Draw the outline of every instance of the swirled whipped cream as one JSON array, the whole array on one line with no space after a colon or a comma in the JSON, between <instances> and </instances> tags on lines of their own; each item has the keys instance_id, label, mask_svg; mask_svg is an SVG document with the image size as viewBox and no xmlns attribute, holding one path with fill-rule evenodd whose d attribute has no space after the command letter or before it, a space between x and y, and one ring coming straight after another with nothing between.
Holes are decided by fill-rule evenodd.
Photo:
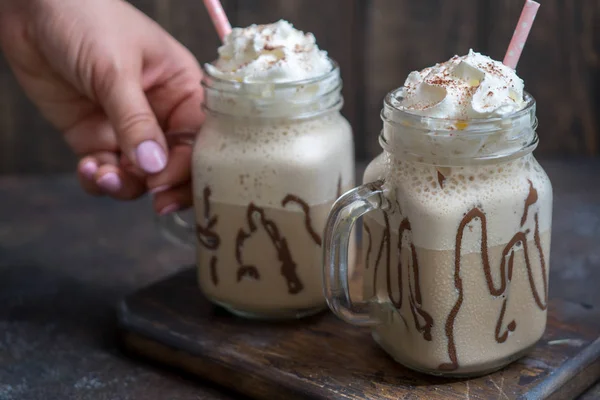
<instances>
[{"instance_id":1,"label":"swirled whipped cream","mask_svg":"<svg viewBox=\"0 0 600 400\"><path fill-rule=\"evenodd\" d=\"M228 80L251 83L279 83L303 80L323 75L332 70L332 65L325 51L320 50L312 33L305 33L294 28L292 24L283 19L272 24L262 25L254 25L244 28L234 28L230 34L226 37L223 45L218 49L219 57L213 64L207 64L206 68L211 75Z\"/></svg>"},{"instance_id":2,"label":"swirled whipped cream","mask_svg":"<svg viewBox=\"0 0 600 400\"><path fill-rule=\"evenodd\" d=\"M404 83L404 98L396 105L400 108L415 114L431 117L463 120L482 118L501 117L524 108L526 104L523 95L524 83L516 74L514 70L484 55L470 50L467 56L455 56L447 61L425 69L411 72Z\"/></svg>"}]
</instances>

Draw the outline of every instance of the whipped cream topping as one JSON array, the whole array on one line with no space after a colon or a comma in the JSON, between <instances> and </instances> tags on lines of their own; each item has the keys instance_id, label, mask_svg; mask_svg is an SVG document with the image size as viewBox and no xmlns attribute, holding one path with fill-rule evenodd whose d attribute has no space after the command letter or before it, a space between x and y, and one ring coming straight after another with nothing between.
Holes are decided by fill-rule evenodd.
<instances>
[{"instance_id":1,"label":"whipped cream topping","mask_svg":"<svg viewBox=\"0 0 600 400\"><path fill-rule=\"evenodd\" d=\"M234 28L230 34L225 38L225 43L218 49L219 57L213 64L207 64L206 68L211 75L227 80L250 83L278 83L298 81L321 76L332 70L332 64L328 57L326 52L319 49L312 33L305 33L294 28L292 24L283 19L275 23L264 25L254 25L244 28Z\"/></svg>"},{"instance_id":2,"label":"whipped cream topping","mask_svg":"<svg viewBox=\"0 0 600 400\"><path fill-rule=\"evenodd\" d=\"M470 50L467 56L455 56L446 62L418 71L411 72L404 83L404 97L396 106L411 113L430 117L467 120L481 118L501 117L524 108L526 104L523 94L524 84L512 69L484 55Z\"/></svg>"}]
</instances>

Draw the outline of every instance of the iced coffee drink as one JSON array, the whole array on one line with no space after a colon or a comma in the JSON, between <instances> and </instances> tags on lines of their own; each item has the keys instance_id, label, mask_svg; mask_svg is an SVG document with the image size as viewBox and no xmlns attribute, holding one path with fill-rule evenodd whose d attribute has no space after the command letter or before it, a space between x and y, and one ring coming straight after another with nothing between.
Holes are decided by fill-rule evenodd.
<instances>
[{"instance_id":1,"label":"iced coffee drink","mask_svg":"<svg viewBox=\"0 0 600 400\"><path fill-rule=\"evenodd\" d=\"M363 180L368 184L341 198L366 203L356 214L374 210L365 216L363 227L364 296L370 310L367 315L342 315L347 321L373 325L374 339L400 363L417 370L438 375L475 375L493 371L520 357L538 341L544 332L546 321L552 203L552 188L547 176L531 153L537 145L535 102L524 90L523 82L511 68L471 50L467 56L456 56L446 62L410 74L403 87L387 94L382 115L384 127L380 140L384 152L367 167ZM328 292L334 307L347 301L335 299L337 271L329 272ZM336 234L332 227L326 234L326 245L336 249ZM326 268L335 270L336 266L329 253Z\"/></svg>"},{"instance_id":2,"label":"iced coffee drink","mask_svg":"<svg viewBox=\"0 0 600 400\"><path fill-rule=\"evenodd\" d=\"M316 45L313 34L301 32L284 20L273 24L234 29L219 49L219 59L206 66L204 78L206 121L195 143L192 168L197 228L198 283L209 299L239 315L257 318L295 318L326 309L322 286L321 252L322 233L327 215L335 199L354 185L353 139L350 126L339 112L342 105L341 82L338 66Z\"/></svg>"}]
</instances>

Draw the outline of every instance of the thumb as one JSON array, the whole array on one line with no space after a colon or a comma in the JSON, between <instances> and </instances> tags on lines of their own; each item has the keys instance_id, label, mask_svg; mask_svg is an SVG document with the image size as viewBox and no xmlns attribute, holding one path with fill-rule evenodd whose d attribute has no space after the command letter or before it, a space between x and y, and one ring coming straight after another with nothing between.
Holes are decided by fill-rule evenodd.
<instances>
[{"instance_id":1,"label":"thumb","mask_svg":"<svg viewBox=\"0 0 600 400\"><path fill-rule=\"evenodd\" d=\"M114 129L121 152L127 156L133 163L147 173L153 174L162 171L167 164L167 144L162 130L143 90L140 83L133 79L115 79L113 85L105 93L103 97L99 99Z\"/></svg>"}]
</instances>

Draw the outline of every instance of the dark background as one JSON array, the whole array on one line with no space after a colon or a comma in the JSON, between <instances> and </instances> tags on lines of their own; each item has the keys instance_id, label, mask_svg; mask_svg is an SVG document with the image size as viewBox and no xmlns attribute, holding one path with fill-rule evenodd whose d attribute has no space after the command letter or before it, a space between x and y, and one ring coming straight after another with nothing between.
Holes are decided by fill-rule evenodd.
<instances>
[{"instance_id":1,"label":"dark background","mask_svg":"<svg viewBox=\"0 0 600 400\"><path fill-rule=\"evenodd\" d=\"M287 19L299 29L314 33L321 48L327 50L341 65L345 87L344 91L346 103L343 111L354 127L358 160L368 160L380 151L376 139L381 126L379 115L382 99L386 92L401 85L409 72L446 60L455 54L464 54L471 48L501 61L523 4L522 0L222 0L233 26L244 26L254 23L269 23L281 18ZM542 141L536 153L539 157L596 156L600 150L600 0L539 0L542 5L518 68L519 75L525 80L526 88L538 101L539 133ZM66 172L74 170L75 160L58 133L43 120L22 93L4 61L0 57L0 174ZM193 52L201 63L214 59L219 42L201 0L133 0L133 4L152 17Z\"/></svg>"}]
</instances>

